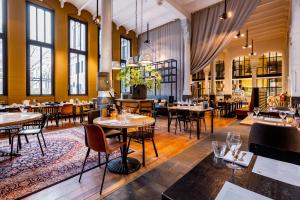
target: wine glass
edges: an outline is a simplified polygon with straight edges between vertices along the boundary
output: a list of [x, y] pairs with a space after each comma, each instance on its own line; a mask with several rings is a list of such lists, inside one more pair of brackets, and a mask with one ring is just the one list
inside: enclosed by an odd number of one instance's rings
[[279, 115], [283, 122], [284, 122], [284, 120], [287, 116], [286, 112], [281, 111], [280, 113], [279, 111]]
[[259, 113], [260, 112], [259, 107], [254, 107], [253, 111], [255, 114], [257, 118]]
[[240, 167], [235, 163], [238, 158], [239, 154], [239, 150], [242, 144], [242, 140], [240, 134], [233, 134], [231, 133], [228, 139], [227, 145], [228, 143], [230, 151], [231, 153], [232, 151], [232, 155], [233, 159], [232, 163], [228, 163], [227, 166], [233, 170], [240, 169]]

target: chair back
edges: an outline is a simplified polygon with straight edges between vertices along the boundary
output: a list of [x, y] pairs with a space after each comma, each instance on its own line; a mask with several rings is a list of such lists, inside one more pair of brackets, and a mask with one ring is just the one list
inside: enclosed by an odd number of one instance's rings
[[255, 123], [252, 127], [250, 132], [249, 141], [249, 151], [253, 152], [254, 154], [287, 162], [295, 163], [300, 165], [300, 134], [296, 127], [292, 127], [276, 126], [267, 124]]
[[7, 108], [7, 112], [21, 112], [20, 108], [18, 107], [10, 107], [12, 108]]
[[61, 114], [73, 114], [73, 104], [64, 104], [61, 109]]
[[88, 115], [88, 124], [93, 124], [93, 120], [98, 117], [100, 117], [100, 110], [91, 110], [93, 111], [89, 111], [87, 115]]
[[103, 130], [99, 125], [91, 124], [83, 124], [84, 128], [85, 128], [86, 138], [86, 145], [91, 149], [97, 152], [104, 152], [108, 153], [108, 147], [105, 134]]
[[123, 102], [122, 105], [122, 109], [126, 109], [128, 111], [126, 112], [132, 113], [134, 114], [138, 112], [139, 104], [135, 102]]
[[47, 124], [50, 117], [50, 114], [43, 114], [41, 121], [40, 128], [43, 129], [46, 125]]

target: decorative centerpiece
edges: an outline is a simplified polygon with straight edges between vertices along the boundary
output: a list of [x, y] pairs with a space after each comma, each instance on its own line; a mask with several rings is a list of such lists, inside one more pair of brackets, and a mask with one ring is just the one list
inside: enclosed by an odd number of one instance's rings
[[161, 85], [161, 77], [160, 73], [156, 71], [152, 65], [146, 65], [148, 66], [140, 65], [136, 67], [128, 66], [127, 66], [121, 69], [117, 76], [117, 80], [121, 80], [123, 83], [125, 87], [132, 87], [132, 98], [135, 99], [146, 99], [147, 97], [147, 91], [152, 91], [155, 86], [159, 89], [160, 89]]

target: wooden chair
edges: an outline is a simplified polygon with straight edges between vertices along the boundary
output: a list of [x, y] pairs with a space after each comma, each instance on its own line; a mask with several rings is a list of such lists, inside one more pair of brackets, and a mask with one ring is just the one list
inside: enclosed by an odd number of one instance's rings
[[80, 174], [79, 181], [80, 183], [84, 168], [91, 149], [99, 153], [105, 153], [105, 155], [106, 159], [104, 172], [100, 189], [100, 196], [102, 193], [103, 185], [104, 181], [110, 154], [119, 149], [123, 146], [123, 143], [121, 142], [108, 143], [105, 134], [103, 130], [100, 126], [92, 124], [83, 124], [84, 128], [85, 128], [86, 138], [86, 144], [88, 148], [86, 156], [83, 163], [82, 169]]
[[300, 134], [296, 127], [288, 127], [271, 125], [265, 124], [255, 123], [252, 127], [250, 132], [249, 141], [249, 151], [253, 152], [254, 154], [270, 158], [292, 163], [300, 165]]
[[[43, 134], [43, 129], [47, 123], [49, 118], [49, 116], [48, 114], [44, 114], [40, 120], [35, 121], [35, 123], [31, 123], [26, 125], [24, 125], [24, 128], [12, 137], [11, 146], [11, 156], [13, 152], [13, 147], [14, 137], [16, 136], [18, 137], [17, 148], [17, 153], [20, 146], [21, 148], [20, 140], [20, 136], [24, 135], [22, 136], [36, 135], [38, 140], [39, 145], [43, 156], [44, 156], [44, 152], [40, 141], [39, 134], [40, 134], [43, 140], [44, 146], [47, 148], [45, 140]], [[11, 158], [12, 160], [12, 155]]]
[[[129, 140], [128, 144], [127, 151], [129, 151], [130, 144], [132, 139], [142, 144], [142, 163], [144, 167], [145, 165], [145, 140], [151, 140], [152, 142], [156, 157], [158, 157], [158, 154], [154, 139], [155, 127], [155, 123], [152, 125], [147, 127], [141, 128], [139, 130], [131, 132], [128, 133]], [[155, 117], [154, 115], [153, 117]], [[147, 115], [148, 117], [148, 114]]]
[[123, 102], [122, 105], [122, 109], [126, 109], [127, 112], [135, 114], [138, 113], [139, 105], [138, 103], [134, 102]]
[[[59, 113], [58, 112], [58, 117], [59, 119], [63, 119], [64, 118], [66, 122], [67, 117], [68, 119], [69, 117], [69, 123], [71, 123], [71, 118], [75, 118], [74, 117], [74, 115], [73, 104], [64, 104], [61, 109]], [[74, 124], [75, 122], [75, 120], [73, 119]]]

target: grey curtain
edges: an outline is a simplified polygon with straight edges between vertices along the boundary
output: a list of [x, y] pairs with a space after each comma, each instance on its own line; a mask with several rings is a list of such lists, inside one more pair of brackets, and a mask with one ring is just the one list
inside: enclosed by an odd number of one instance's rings
[[[162, 61], [170, 59], [174, 59], [177, 60], [177, 99], [181, 101], [181, 97], [183, 90], [183, 77], [184, 67], [183, 63], [184, 59], [183, 58], [184, 54], [182, 30], [180, 20], [176, 20], [176, 21], [168, 23], [164, 25], [151, 30], [149, 33], [150, 45], [145, 45], [144, 42], [146, 39], [146, 33], [139, 35], [138, 42], [139, 56], [146, 52], [151, 52], [153, 55], [154, 61]], [[161, 86], [161, 90], [157, 90], [156, 95], [159, 96], [169, 96], [171, 93], [171, 89], [170, 84], [164, 84], [164, 82]], [[172, 91], [174, 97], [176, 93], [176, 88], [173, 86]], [[154, 92], [148, 92], [148, 95], [154, 95]]]
[[192, 14], [192, 19], [191, 52], [191, 73], [193, 74], [200, 71], [202, 69], [215, 59], [215, 58], [223, 49], [234, 37], [234, 36], [258, 5], [261, 0], [229, 0], [227, 6], [227, 11], [232, 13], [232, 17], [226, 20], [220, 20], [219, 17], [224, 11], [224, 2], [219, 3], [204, 9], [198, 11]]

